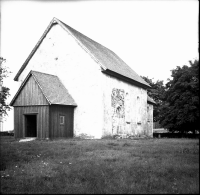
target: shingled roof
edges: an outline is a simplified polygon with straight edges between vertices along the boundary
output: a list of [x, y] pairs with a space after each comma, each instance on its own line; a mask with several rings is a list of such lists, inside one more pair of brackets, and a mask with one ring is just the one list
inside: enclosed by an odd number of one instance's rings
[[24, 81], [16, 94], [10, 104], [12, 106], [15, 100], [26, 83], [31, 75], [32, 75], [37, 83], [43, 94], [47, 100], [50, 105], [52, 104], [63, 105], [77, 106], [77, 105], [72, 97], [69, 93], [68, 91], [57, 76], [39, 72], [35, 71], [30, 71], [30, 72]]
[[133, 81], [132, 83], [136, 84], [140, 84], [142, 88], [148, 88], [150, 87], [148, 83], [146, 82], [133, 70], [120, 58], [112, 51], [100, 44], [72, 28], [56, 18], [53, 18], [51, 22], [36, 45], [14, 78], [15, 81], [17, 81], [19, 76], [26, 66], [31, 58], [32, 57], [44, 38], [54, 24], [56, 23], [58, 24], [71, 35], [84, 50], [101, 66], [102, 70], [102, 72], [104, 72], [117, 77], [121, 79], [123, 79], [129, 82]]

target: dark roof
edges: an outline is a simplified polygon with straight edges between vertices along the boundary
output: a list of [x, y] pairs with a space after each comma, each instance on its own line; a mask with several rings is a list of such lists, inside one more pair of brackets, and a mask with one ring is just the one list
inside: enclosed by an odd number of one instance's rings
[[139, 83], [142, 87], [146, 88], [150, 87], [148, 83], [146, 82], [134, 71], [120, 58], [112, 51], [100, 44], [91, 39], [72, 28], [61, 21], [55, 18], [53, 18], [53, 19], [38, 42], [27, 59], [24, 63], [21, 68], [16, 75], [14, 79], [15, 80], [17, 80], [19, 76], [28, 63], [31, 58], [48, 32], [54, 23], [57, 23], [67, 31], [77, 42], [102, 68], [102, 71], [106, 73], [107, 73], [107, 70], [116, 73], [116, 77], [118, 74], [130, 80], [133, 80], [135, 84]]
[[156, 105], [156, 102], [151, 98], [147, 95], [147, 101], [148, 103]]
[[77, 105], [72, 97], [69, 93], [68, 91], [57, 76], [39, 72], [35, 71], [30, 71], [30, 72], [24, 81], [13, 99], [10, 104], [11, 105], [12, 105], [20, 92], [28, 80], [28, 78], [32, 75], [35, 79], [43, 94], [49, 103], [51, 106], [51, 104], [66, 105], [77, 106]]
[[77, 39], [98, 61], [103, 67], [105, 69], [115, 72], [128, 78], [136, 81], [143, 84], [148, 86], [148, 83], [147, 83], [134, 71], [120, 58], [112, 51], [100, 44], [91, 39], [77, 31], [69, 26], [62, 22], [62, 23], [71, 33]]

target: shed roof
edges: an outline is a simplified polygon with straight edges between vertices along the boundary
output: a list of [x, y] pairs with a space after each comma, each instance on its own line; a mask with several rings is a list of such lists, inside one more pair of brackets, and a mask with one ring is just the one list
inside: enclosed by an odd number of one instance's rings
[[84, 50], [101, 66], [103, 72], [107, 73], [112, 72], [112, 76], [118, 76], [118, 75], [122, 76], [128, 81], [134, 81], [135, 84], [139, 84], [143, 87], [145, 88], [149, 88], [150, 87], [148, 83], [146, 82], [133, 70], [120, 58], [112, 51], [100, 44], [72, 28], [56, 18], [53, 18], [51, 22], [38, 42], [24, 63], [16, 75], [14, 79], [15, 80], [17, 80], [19, 76], [26, 66], [31, 58], [32, 57], [44, 38], [53, 25], [53, 24], [57, 23], [58, 24], [71, 35]]
[[15, 100], [16, 99], [28, 80], [29, 76], [33, 76], [36, 82], [40, 88], [43, 94], [47, 100], [49, 104], [66, 105], [77, 106], [77, 105], [72, 97], [69, 93], [68, 91], [57, 76], [39, 72], [35, 71], [30, 71], [26, 78], [19, 89], [14, 97], [11, 102], [10, 105], [13, 105]]
[[147, 95], [147, 103], [153, 104], [156, 105], [156, 102], [151, 98]]

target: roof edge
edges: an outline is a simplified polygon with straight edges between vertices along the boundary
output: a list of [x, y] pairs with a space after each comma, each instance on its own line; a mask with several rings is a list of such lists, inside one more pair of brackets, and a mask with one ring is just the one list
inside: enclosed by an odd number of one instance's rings
[[[74, 104], [70, 105], [67, 106], [73, 106], [77, 107], [78, 106], [76, 102], [69, 92], [68, 90], [63, 83], [59, 77], [57, 76], [58, 79], [63, 86], [64, 86], [68, 93], [70, 95], [74, 102]], [[53, 104], [56, 105], [60, 105], [58, 104]], [[62, 105], [63, 105], [63, 104], [62, 103]]]
[[14, 103], [19, 94], [26, 83], [32, 74], [34, 78], [41, 90], [43, 95], [44, 95], [47, 100], [48, 103], [51, 104], [50, 102], [44, 94], [43, 91], [40, 86], [36, 80], [36, 79], [32, 70], [28, 73], [28, 74], [19, 88], [15, 95], [11, 101], [9, 105], [12, 106], [13, 106]]
[[124, 76], [120, 74], [115, 72], [108, 69], [104, 71], [102, 71], [102, 72], [109, 75], [124, 81], [129, 82], [127, 83], [132, 84], [140, 87], [145, 89], [149, 89], [151, 88], [150, 85], [147, 85], [140, 82]]
[[99, 62], [99, 61], [85, 46], [73, 35], [72, 34], [62, 23], [64, 23], [58, 19], [54, 17], [51, 21], [50, 23], [39, 40], [32, 50], [31, 52], [21, 67], [17, 73], [14, 78], [14, 81], [18, 81], [18, 79], [20, 75], [25, 68], [28, 63], [34, 54], [37, 50], [40, 45], [47, 34], [50, 30], [54, 24], [58, 24], [73, 37], [80, 46], [95, 60], [100, 66], [103, 70], [106, 70], [107, 68]]
[[31, 74], [31, 71], [30, 71], [26, 78], [24, 80], [21, 85], [12, 99], [9, 105], [12, 106], [13, 105], [15, 100], [19, 94], [19, 93], [25, 84], [26, 82], [29, 78]]
[[147, 95], [147, 103], [154, 105], [157, 105], [157, 103], [151, 98]]
[[52, 103], [51, 106], [64, 106], [75, 107], [79, 106], [77, 104], [75, 105], [76, 104], [72, 105], [60, 104], [58, 104]]
[[31, 70], [31, 72], [33, 76], [33, 77], [38, 85], [42, 93], [45, 97], [49, 104], [51, 105], [51, 102], [50, 101], [45, 94], [40, 84], [37, 79], [38, 78], [34, 75], [34, 71]]
[[45, 37], [51, 28], [56, 22], [57, 24], [57, 19], [54, 17], [51, 21], [47, 28], [45, 30], [43, 34], [37, 43], [34, 47], [29, 55], [19, 70], [14, 78], [14, 81], [18, 81], [18, 78], [22, 72], [25, 68], [28, 63], [38, 48]]
[[108, 69], [103, 65], [102, 65], [98, 59], [83, 45], [70, 31], [70, 30], [67, 29], [67, 27], [65, 27], [65, 25], [68, 26], [68, 25], [65, 24], [64, 26], [64, 24], [63, 22], [56, 18], [53, 19], [66, 31], [71, 35], [74, 39], [83, 49], [84, 51], [85, 49], [86, 53], [88, 53], [92, 58], [92, 60], [93, 58], [95, 62], [96, 61], [104, 71], [105, 70]]
[[148, 101], [146, 102], [153, 105], [157, 105], [157, 104], [150, 101]]

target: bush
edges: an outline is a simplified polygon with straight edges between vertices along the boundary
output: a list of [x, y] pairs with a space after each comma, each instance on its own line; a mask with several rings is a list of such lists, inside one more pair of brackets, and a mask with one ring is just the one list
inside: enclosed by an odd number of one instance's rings
[[4, 132], [0, 132], [0, 136], [14, 136], [14, 132], [12, 131], [2, 131]]

